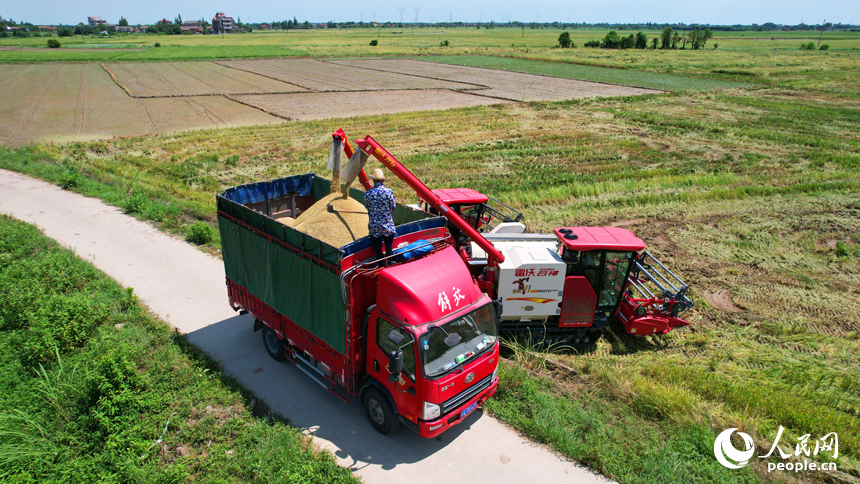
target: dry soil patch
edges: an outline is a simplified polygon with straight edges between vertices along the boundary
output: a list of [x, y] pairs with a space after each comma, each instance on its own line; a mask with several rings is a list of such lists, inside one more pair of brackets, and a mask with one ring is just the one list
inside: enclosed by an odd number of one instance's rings
[[[356, 91], [379, 90], [431, 89], [446, 89], [459, 90], [482, 89], [482, 86], [466, 82], [455, 82], [392, 72], [384, 72], [325, 62], [313, 59], [271, 59], [263, 60], [218, 61], [219, 64], [239, 70], [246, 71], [293, 84], [315, 91]], [[362, 61], [355, 61], [360, 65]]]
[[0, 76], [0, 86], [4, 93], [4, 102], [0, 103], [0, 144], [21, 145], [34, 141], [41, 142], [51, 141], [63, 142], [104, 138], [120, 135], [140, 135], [183, 130], [272, 123], [280, 120], [256, 109], [236, 103], [219, 96], [149, 99], [136, 99], [127, 95], [98, 64], [45, 64], [41, 65], [16, 65], [4, 66], [4, 74]]
[[276, 93], [305, 91], [306, 89], [252, 73], [225, 67], [212, 62], [193, 62], [114, 63], [105, 65], [105, 69], [112, 73], [116, 81], [135, 97], [161, 97], [237, 93]]
[[418, 111], [447, 109], [472, 106], [498, 104], [506, 101], [446, 90], [408, 91], [378, 91], [357, 93], [351, 92], [305, 93], [262, 95], [242, 95], [232, 97], [240, 102], [259, 108], [266, 112], [291, 120], [306, 120]]
[[704, 297], [710, 306], [723, 311], [732, 312], [741, 312], [742, 310], [735, 305], [731, 297], [730, 291], [725, 289], [704, 292]]

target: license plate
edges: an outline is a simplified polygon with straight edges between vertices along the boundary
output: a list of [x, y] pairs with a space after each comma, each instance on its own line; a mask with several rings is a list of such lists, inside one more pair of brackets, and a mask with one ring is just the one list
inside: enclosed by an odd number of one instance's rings
[[463, 410], [461, 411], [460, 415], [460, 419], [464, 418], [468, 415], [477, 407], [478, 404], [479, 403], [475, 402]]

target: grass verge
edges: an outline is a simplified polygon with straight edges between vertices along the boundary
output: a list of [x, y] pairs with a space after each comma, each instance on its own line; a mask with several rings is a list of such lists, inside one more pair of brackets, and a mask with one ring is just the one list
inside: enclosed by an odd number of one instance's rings
[[283, 421], [254, 417], [246, 394], [162, 322], [147, 314], [133, 293], [43, 235], [37, 228], [0, 214], [0, 409], [0, 479], [12, 483], [68, 482], [357, 482], [348, 469], [339, 468], [331, 454], [314, 449], [306, 437]]

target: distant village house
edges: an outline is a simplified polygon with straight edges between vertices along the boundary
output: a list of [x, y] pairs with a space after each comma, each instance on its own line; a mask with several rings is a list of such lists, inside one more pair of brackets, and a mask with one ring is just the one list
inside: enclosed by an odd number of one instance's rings
[[218, 12], [212, 21], [212, 26], [214, 34], [225, 33], [232, 33], [234, 30], [234, 21], [232, 17], [228, 17], [222, 12]]
[[88, 25], [95, 28], [96, 27], [103, 26], [107, 25], [107, 21], [100, 17], [89, 16], [91, 17], [88, 17]]

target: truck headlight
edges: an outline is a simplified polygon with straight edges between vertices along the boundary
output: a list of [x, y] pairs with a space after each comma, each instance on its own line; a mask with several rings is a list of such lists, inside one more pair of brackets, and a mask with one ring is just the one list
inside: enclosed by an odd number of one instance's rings
[[422, 420], [428, 421], [433, 420], [440, 417], [441, 413], [440, 406], [436, 404], [431, 403], [424, 401], [423, 404]]
[[491, 382], [496, 380], [498, 377], [498, 366], [497, 366], [493, 373], [492, 377]]

